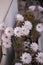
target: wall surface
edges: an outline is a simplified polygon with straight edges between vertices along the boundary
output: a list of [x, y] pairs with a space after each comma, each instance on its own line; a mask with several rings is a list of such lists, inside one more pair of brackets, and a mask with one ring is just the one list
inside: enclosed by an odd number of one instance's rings
[[11, 2], [11, 0], [0, 0], [0, 22], [2, 22], [5, 15]]
[[5, 23], [8, 25], [6, 26], [11, 26], [12, 27], [15, 21], [15, 17], [18, 11], [17, 0], [13, 0], [13, 2], [10, 9], [5, 21]]
[[[5, 21], [8, 27], [9, 26], [13, 26], [13, 23], [15, 19], [15, 15], [17, 14], [18, 10], [17, 4], [17, 0], [13, 0], [13, 2], [11, 6], [10, 10], [7, 16]], [[8, 11], [9, 6], [12, 0], [0, 0], [0, 24], [2, 22], [5, 16], [7, 11]]]

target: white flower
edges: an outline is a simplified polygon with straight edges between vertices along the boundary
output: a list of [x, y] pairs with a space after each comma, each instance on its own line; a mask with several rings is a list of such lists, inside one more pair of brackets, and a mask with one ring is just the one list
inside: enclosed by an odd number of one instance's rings
[[5, 34], [3, 34], [2, 37], [2, 41], [7, 41], [11, 40], [11, 37], [10, 37]]
[[19, 20], [20, 22], [24, 21], [24, 17], [20, 14], [17, 14], [16, 18], [18, 22]]
[[27, 51], [29, 47], [30, 42], [28, 41], [29, 42], [26, 41], [23, 43], [25, 51]]
[[32, 23], [29, 21], [25, 21], [25, 22], [24, 26], [28, 28], [30, 31], [32, 28]]
[[36, 58], [36, 62], [37, 61], [41, 63], [43, 63], [43, 53], [42, 52], [38, 53], [38, 54]]
[[21, 61], [25, 64], [26, 63], [27, 64], [31, 63], [32, 59], [32, 58], [30, 54], [25, 52], [25, 53], [22, 54]]
[[33, 6], [29, 6], [29, 10], [34, 11], [36, 6], [32, 5]]
[[29, 29], [24, 26], [22, 26], [22, 34], [24, 35], [28, 35], [30, 33]]
[[18, 62], [16, 63], [14, 64], [16, 65], [21, 65], [23, 64]]
[[5, 23], [2, 22], [0, 25], [0, 30], [5, 30], [6, 26]]
[[20, 37], [21, 37], [22, 33], [22, 31], [21, 27], [16, 27], [14, 30], [14, 32], [15, 36]]
[[38, 23], [40, 24], [37, 24], [36, 29], [38, 32], [42, 32], [43, 30], [43, 24], [42, 23]]
[[[29, 6], [29, 10], [34, 11], [36, 7], [37, 6], [31, 5], [33, 6]], [[43, 7], [39, 6], [38, 5], [38, 10], [41, 11], [43, 11]]]
[[27, 46], [31, 43], [29, 42], [24, 41], [26, 42], [23, 43], [25, 47], [29, 47]]
[[38, 10], [41, 11], [43, 11], [43, 7], [39, 6], [38, 5]]
[[5, 31], [5, 34], [8, 36], [12, 36], [13, 34], [13, 28], [9, 27], [7, 27]]
[[4, 43], [3, 41], [3, 46], [6, 48], [10, 48], [12, 43], [10, 42], [12, 41], [5, 41]]
[[30, 46], [31, 49], [36, 52], [39, 48], [40, 47], [36, 44], [38, 43], [33, 42]]
[[26, 51], [28, 51], [28, 48], [23, 49]]

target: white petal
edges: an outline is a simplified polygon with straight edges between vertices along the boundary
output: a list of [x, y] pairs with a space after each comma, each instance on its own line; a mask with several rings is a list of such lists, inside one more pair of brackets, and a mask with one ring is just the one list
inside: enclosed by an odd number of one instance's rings
[[43, 53], [41, 52], [39, 53], [38, 54], [36, 58], [36, 61], [42, 63], [43, 63]]
[[13, 34], [13, 28], [9, 27], [7, 27], [5, 31], [5, 34], [9, 36], [12, 36]]
[[3, 42], [3, 46], [6, 48], [10, 48], [12, 43], [10, 42], [12, 41], [6, 41], [8, 42]]
[[41, 11], [43, 11], [43, 7], [39, 6], [38, 5], [38, 10]]
[[31, 63], [32, 58], [30, 54], [25, 52], [25, 53], [22, 54], [22, 58], [21, 58], [23, 63], [26, 64], [24, 63], [28, 64]]
[[25, 21], [25, 22], [24, 26], [30, 30], [32, 29], [32, 23], [29, 21]]
[[5, 30], [6, 26], [5, 23], [2, 22], [0, 25], [0, 30]]
[[14, 30], [14, 35], [18, 37], [21, 37], [22, 33], [22, 31], [21, 27], [16, 27]]
[[16, 63], [14, 64], [16, 65], [21, 65], [23, 64], [18, 62]]
[[36, 29], [38, 32], [42, 32], [43, 30], [43, 24], [42, 23], [38, 23], [40, 24], [37, 24]]
[[29, 9], [32, 11], [34, 11], [36, 6], [32, 5], [33, 6], [29, 6]]
[[36, 44], [35, 42], [31, 44], [30, 47], [32, 50], [36, 52], [39, 48], [39, 45], [38, 47], [37, 42]]
[[12, 37], [10, 37], [5, 34], [3, 34], [2, 37], [2, 41], [6, 41], [6, 42], [12, 39], [10, 38]]
[[22, 34], [24, 35], [28, 35], [30, 33], [29, 29], [24, 26], [22, 26]]
[[20, 14], [17, 14], [16, 19], [21, 22], [24, 21], [24, 17]]

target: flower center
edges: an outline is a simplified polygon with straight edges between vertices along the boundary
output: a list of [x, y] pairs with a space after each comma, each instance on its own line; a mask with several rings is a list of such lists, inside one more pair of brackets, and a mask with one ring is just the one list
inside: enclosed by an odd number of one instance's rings
[[23, 58], [26, 59], [27, 59], [27, 57]]
[[43, 57], [38, 57], [41, 59], [43, 59]]
[[40, 28], [40, 26], [37, 27]]
[[19, 33], [19, 31], [16, 32]]
[[3, 28], [5, 27], [3, 26], [2, 26]]
[[8, 44], [8, 42], [5, 43]]
[[34, 45], [33, 48], [35, 47]]
[[25, 31], [25, 30], [26, 29], [22, 30]]
[[5, 38], [8, 38], [8, 36], [5, 36]]
[[8, 31], [8, 33], [11, 33], [11, 31]]

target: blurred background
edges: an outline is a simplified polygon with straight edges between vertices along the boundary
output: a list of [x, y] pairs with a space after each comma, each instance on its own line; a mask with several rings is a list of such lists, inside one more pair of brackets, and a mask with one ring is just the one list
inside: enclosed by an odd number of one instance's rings
[[[0, 0], [0, 24], [1, 22], [5, 22], [7, 26], [10, 26], [13, 27], [14, 23], [15, 23], [15, 17], [18, 12], [23, 13], [25, 9], [28, 9], [29, 6], [31, 6], [31, 5], [39, 5], [43, 7], [43, 0]], [[39, 40], [39, 45], [41, 50], [43, 51], [43, 31]], [[11, 65], [11, 64], [9, 64], [9, 61], [7, 61], [9, 57], [9, 58], [14, 55], [10, 55], [12, 53], [13, 53], [12, 50], [11, 50], [12, 48], [9, 50], [10, 52], [8, 52], [7, 60], [6, 60], [7, 62], [6, 62], [5, 64], [2, 63], [2, 65], [6, 65], [6, 63], [8, 63], [7, 65]], [[0, 46], [0, 58], [1, 58], [1, 54], [3, 53], [1, 52], [1, 46]], [[42, 13], [43, 14], [43, 12]], [[9, 7], [10, 6], [10, 7]], [[4, 48], [3, 48], [4, 49]], [[5, 51], [5, 50], [4, 51]], [[9, 59], [10, 60], [10, 59]], [[4, 61], [5, 62], [5, 61]], [[10, 62], [11, 62], [11, 61]]]

